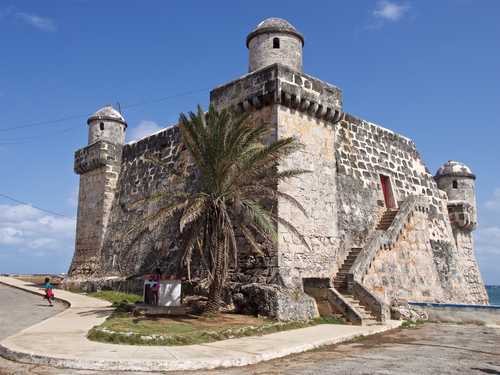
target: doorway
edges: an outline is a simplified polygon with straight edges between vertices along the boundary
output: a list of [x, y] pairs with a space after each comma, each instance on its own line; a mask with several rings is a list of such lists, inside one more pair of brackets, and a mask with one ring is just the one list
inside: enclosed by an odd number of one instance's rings
[[396, 209], [397, 207], [392, 188], [391, 182], [389, 177], [388, 176], [380, 175], [381, 184], [384, 197], [385, 204], [387, 209]]

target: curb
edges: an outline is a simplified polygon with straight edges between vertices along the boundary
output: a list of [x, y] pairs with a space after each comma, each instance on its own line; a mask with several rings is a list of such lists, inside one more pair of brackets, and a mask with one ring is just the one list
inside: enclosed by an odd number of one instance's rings
[[[144, 372], [155, 371], [165, 371], [163, 372], [194, 370], [211, 369], [219, 367], [238, 367], [256, 364], [260, 362], [270, 360], [304, 352], [327, 345], [331, 345], [353, 340], [357, 336], [362, 335], [367, 336], [373, 334], [387, 331], [398, 327], [403, 323], [400, 321], [390, 321], [394, 324], [389, 324], [385, 326], [373, 326], [362, 331], [351, 334], [346, 334], [329, 339], [319, 341], [295, 346], [291, 348], [279, 349], [268, 353], [248, 355], [232, 359], [191, 360], [183, 361], [170, 360], [158, 361], [105, 361], [85, 359], [77, 359], [42, 356], [13, 350], [0, 345], [0, 355], [8, 359], [26, 363], [33, 364], [56, 367], [62, 366], [74, 369], [80, 369], [106, 371], [140, 371]], [[218, 342], [209, 344], [202, 344], [202, 346], [216, 346]]]

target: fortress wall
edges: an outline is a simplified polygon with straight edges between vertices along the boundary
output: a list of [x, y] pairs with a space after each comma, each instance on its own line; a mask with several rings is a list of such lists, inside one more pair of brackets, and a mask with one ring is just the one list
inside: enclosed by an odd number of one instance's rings
[[381, 214], [386, 210], [380, 178], [380, 174], [389, 177], [395, 201], [400, 202], [404, 201], [405, 197], [411, 194], [427, 196], [433, 205], [438, 205], [440, 198], [436, 183], [420, 157], [413, 142], [409, 139], [386, 129], [355, 117], [349, 114], [345, 114], [338, 127], [335, 146], [337, 174], [339, 217], [339, 231], [342, 239], [358, 246], [362, 246], [380, 218]]
[[[267, 284], [280, 283], [279, 278], [279, 254], [264, 246], [262, 250], [265, 256], [263, 257], [255, 253], [252, 247], [241, 233], [238, 230], [235, 232], [238, 249], [237, 264], [237, 268], [229, 271], [229, 280], [234, 282], [249, 283], [258, 283]], [[267, 106], [260, 109], [257, 109], [252, 112], [248, 123], [251, 125], [259, 125], [263, 123], [276, 124], [276, 110], [271, 106]], [[275, 203], [273, 202], [263, 202], [270, 210]], [[275, 139], [276, 135], [275, 133], [270, 136], [271, 140]]]
[[472, 231], [468, 230], [458, 230], [454, 229], [454, 235], [456, 239], [457, 247], [460, 261], [458, 265], [463, 274], [464, 283], [463, 284], [465, 290], [462, 302], [469, 304], [488, 304], [488, 296], [478, 267], [474, 255], [473, 240]]
[[290, 156], [280, 167], [284, 169], [299, 169], [311, 171], [293, 178], [279, 186], [280, 190], [292, 196], [303, 205], [307, 213], [308, 217], [287, 202], [280, 201], [279, 210], [280, 215], [292, 222], [305, 237], [311, 249], [307, 249], [296, 236], [292, 235], [287, 229], [279, 224], [279, 255], [280, 275], [284, 284], [294, 289], [302, 287], [302, 277], [330, 277], [332, 269], [338, 261], [337, 256], [338, 242], [337, 225], [335, 148], [335, 126], [308, 114], [277, 104], [277, 137], [292, 136], [296, 138], [303, 144], [302, 149]]
[[[338, 217], [340, 242], [362, 246], [386, 209], [379, 175], [389, 176], [395, 200], [400, 203], [410, 194], [424, 195], [429, 200], [430, 206], [429, 218], [426, 222], [427, 228], [423, 229], [411, 236], [416, 239], [416, 243], [409, 243], [403, 236], [398, 242], [395, 249], [379, 253], [376, 260], [378, 267], [373, 265], [366, 278], [367, 287], [392, 303], [412, 298], [416, 300], [435, 302], [466, 303], [484, 303], [486, 294], [473, 254], [472, 245], [472, 235], [467, 236], [460, 230], [453, 232], [448, 214], [446, 196], [439, 191], [435, 182], [419, 155], [413, 142], [409, 139], [381, 127], [359, 119], [346, 113], [339, 126], [336, 141], [337, 182], [338, 186], [339, 212]], [[422, 260], [423, 269], [409, 278], [405, 274], [404, 261], [405, 257], [410, 262]], [[461, 249], [460, 238], [464, 238], [465, 249]], [[420, 289], [411, 294], [414, 284]], [[469, 269], [469, 276], [465, 276], [464, 269]], [[408, 231], [414, 231], [410, 225]], [[380, 268], [385, 270], [382, 275]], [[388, 267], [388, 261], [392, 266]], [[385, 268], [380, 264], [386, 264]]]
[[[371, 291], [389, 305], [394, 306], [403, 305], [408, 302], [452, 303], [463, 304], [487, 304], [487, 296], [476, 264], [471, 251], [471, 238], [463, 233], [458, 234], [459, 238], [465, 235], [464, 244], [457, 247], [453, 239], [452, 230], [446, 214], [438, 214], [436, 207], [431, 206], [428, 212], [416, 211], [395, 244], [393, 248], [380, 249], [370, 269], [363, 278], [363, 284]], [[469, 255], [465, 255], [462, 246], [468, 246]]]
[[101, 247], [102, 239], [102, 231], [103, 201], [106, 166], [102, 166], [79, 176], [80, 178], [78, 208], [75, 250], [68, 275], [84, 275], [93, 273], [96, 269]]
[[168, 273], [175, 274], [175, 256], [178, 248], [179, 236], [178, 221], [173, 220], [171, 225], [153, 229], [145, 228], [141, 233], [139, 229], [127, 237], [123, 237], [127, 230], [140, 220], [145, 215], [152, 212], [153, 208], [145, 204], [131, 207], [131, 203], [140, 198], [149, 196], [163, 189], [170, 188], [174, 189], [183, 187], [178, 178], [173, 176], [167, 171], [143, 159], [143, 155], [152, 154], [160, 157], [163, 161], [185, 169], [189, 168], [186, 151], [179, 150], [180, 138], [180, 131], [177, 125], [124, 146], [121, 169], [114, 198], [110, 212], [108, 228], [103, 244], [101, 253], [99, 275], [104, 276], [134, 274], [149, 274], [159, 265]]
[[414, 302], [445, 302], [445, 297], [434, 259], [432, 247], [429, 240], [428, 221], [428, 215], [424, 212], [416, 211], [395, 245], [392, 249], [381, 249], [367, 274], [363, 279], [363, 284], [371, 291], [389, 305], [401, 305], [409, 301]]

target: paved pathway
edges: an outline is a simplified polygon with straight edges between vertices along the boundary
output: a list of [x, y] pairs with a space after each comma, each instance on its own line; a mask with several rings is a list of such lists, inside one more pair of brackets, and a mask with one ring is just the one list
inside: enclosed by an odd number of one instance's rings
[[[113, 310], [107, 302], [64, 291], [57, 291], [56, 297], [67, 301], [71, 307], [55, 316], [2, 340], [0, 344], [0, 353], [3, 357], [21, 362], [81, 369], [124, 371], [170, 371], [204, 369], [232, 366], [242, 366], [309, 350], [321, 346], [350, 340], [359, 335], [368, 335], [397, 327], [401, 322], [391, 321], [388, 325], [369, 327], [324, 325], [263, 336], [228, 340], [206, 344], [177, 347], [157, 346], [133, 346], [106, 344], [89, 341], [85, 336], [89, 329], [104, 322]], [[37, 293], [37, 287], [12, 278], [0, 277], [0, 283]]]
[[32, 326], [57, 314], [67, 309], [68, 305], [56, 302], [53, 307], [49, 307], [48, 302], [39, 295], [23, 292], [16, 288], [10, 287], [0, 283], [0, 340], [10, 336], [24, 329]]

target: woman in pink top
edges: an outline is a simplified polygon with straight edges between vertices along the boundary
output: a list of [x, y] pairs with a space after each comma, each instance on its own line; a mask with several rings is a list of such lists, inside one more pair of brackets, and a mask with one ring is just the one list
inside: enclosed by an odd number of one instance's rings
[[152, 305], [157, 307], [158, 303], [158, 295], [160, 284], [161, 276], [161, 272], [159, 268], [158, 267], [155, 271], [155, 275], [152, 280], [150, 284], [151, 288], [151, 293]]

